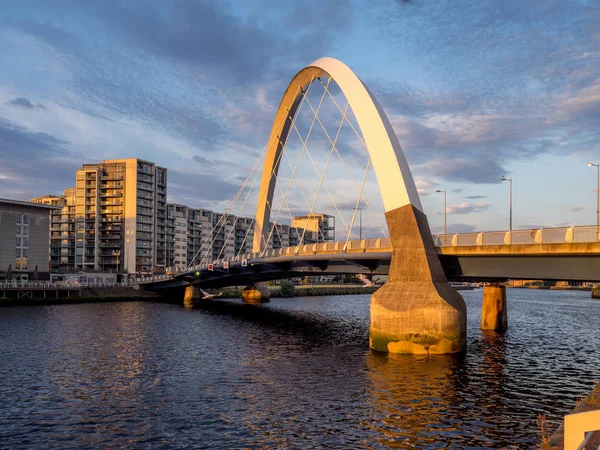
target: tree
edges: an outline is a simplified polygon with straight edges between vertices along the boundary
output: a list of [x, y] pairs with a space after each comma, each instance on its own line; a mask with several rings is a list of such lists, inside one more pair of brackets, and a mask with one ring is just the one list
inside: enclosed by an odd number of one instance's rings
[[280, 292], [283, 297], [293, 297], [295, 294], [295, 287], [290, 281], [286, 280], [282, 280], [280, 283]]

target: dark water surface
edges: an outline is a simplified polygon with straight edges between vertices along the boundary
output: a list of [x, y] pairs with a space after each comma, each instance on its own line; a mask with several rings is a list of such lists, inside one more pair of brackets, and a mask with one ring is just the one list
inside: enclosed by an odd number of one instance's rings
[[514, 448], [531, 449], [540, 441], [535, 418], [543, 413], [556, 424], [600, 379], [600, 302], [590, 299], [590, 293], [508, 289], [510, 330], [503, 336], [479, 331], [482, 289], [462, 292], [469, 309], [468, 353], [463, 357], [448, 356], [424, 357], [377, 355], [368, 350], [369, 296], [274, 299], [271, 304], [257, 307], [226, 301], [208, 302], [191, 311], [175, 305], [139, 302], [12, 308], [0, 308], [0, 448], [218, 448], [499, 448], [515, 444]]

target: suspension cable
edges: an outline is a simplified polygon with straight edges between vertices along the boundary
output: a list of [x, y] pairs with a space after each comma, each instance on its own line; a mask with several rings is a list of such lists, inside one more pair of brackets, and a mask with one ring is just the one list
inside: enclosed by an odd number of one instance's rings
[[356, 216], [356, 215], [362, 194], [363, 190], [367, 177], [370, 167], [371, 162], [371, 158], [369, 157], [366, 168], [361, 187], [354, 210], [351, 223], [350, 231], [347, 236], [346, 242], [344, 246], [344, 250], [346, 250], [349, 241], [351, 236], [351, 232], [353, 227]]

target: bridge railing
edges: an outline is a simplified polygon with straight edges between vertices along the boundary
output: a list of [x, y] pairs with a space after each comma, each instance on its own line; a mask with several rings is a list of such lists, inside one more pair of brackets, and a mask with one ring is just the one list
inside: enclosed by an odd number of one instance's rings
[[[505, 237], [504, 244], [518, 245], [531, 244], [536, 244], [536, 237], [539, 230], [516, 230], [511, 232], [505, 232]], [[484, 235], [487, 233], [483, 233]]]
[[545, 244], [600, 242], [600, 227], [594, 226], [582, 226], [576, 227], [572, 227], [545, 228], [505, 231], [470, 233], [441, 234], [433, 235], [435, 245], [439, 247], [460, 246], [510, 245]]

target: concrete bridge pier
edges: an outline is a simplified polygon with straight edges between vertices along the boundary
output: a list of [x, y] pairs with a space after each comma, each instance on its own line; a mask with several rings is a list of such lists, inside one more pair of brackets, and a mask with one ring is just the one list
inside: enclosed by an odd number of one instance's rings
[[190, 285], [185, 287], [184, 296], [184, 307], [188, 308], [193, 307], [195, 290], [194, 286]]
[[484, 290], [482, 312], [481, 329], [502, 332], [506, 330], [508, 326], [506, 294], [506, 287], [494, 282], [493, 284], [485, 285]]
[[245, 303], [257, 304], [266, 303], [270, 302], [270, 291], [264, 284], [260, 283], [249, 284], [249, 285], [242, 289], [242, 301]]
[[448, 284], [431, 236], [426, 215], [413, 205], [409, 204], [385, 213], [393, 249], [388, 282], [372, 295], [371, 302], [370, 346], [373, 350], [392, 353], [423, 354], [438, 354], [463, 352], [466, 347], [466, 306], [461, 295]]

